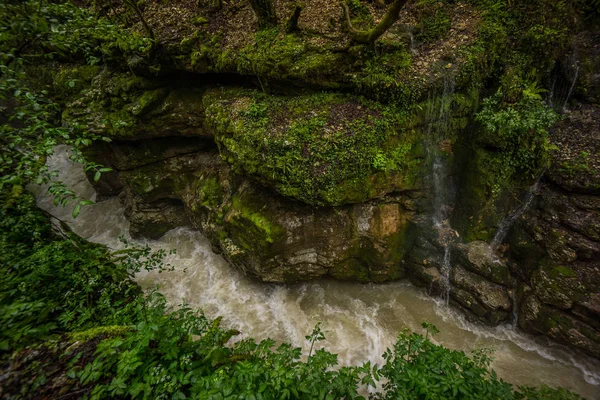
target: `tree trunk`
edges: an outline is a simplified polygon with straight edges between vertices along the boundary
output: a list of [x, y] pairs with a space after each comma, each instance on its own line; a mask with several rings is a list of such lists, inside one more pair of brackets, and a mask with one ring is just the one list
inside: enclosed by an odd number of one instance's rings
[[259, 29], [269, 28], [277, 25], [277, 18], [274, 4], [274, 0], [250, 0], [250, 4], [258, 19], [258, 23]]
[[302, 11], [302, 6], [298, 5], [297, 5], [294, 10], [294, 11], [287, 24], [286, 31], [287, 33], [291, 33], [296, 31], [299, 30], [298, 25], [299, 18]]
[[400, 11], [409, 0], [395, 0], [390, 7], [380, 22], [373, 28], [367, 31], [357, 31], [352, 25], [350, 19], [349, 9], [345, 1], [341, 2], [346, 21], [347, 28], [351, 34], [354, 42], [366, 44], [372, 44], [381, 36], [398, 20]]
[[136, 0], [124, 0], [124, 4], [134, 11], [135, 14], [137, 15], [141, 22], [146, 32], [149, 37], [150, 38], [154, 40], [155, 39], [153, 30], [152, 29], [148, 24], [144, 17], [142, 12], [139, 7], [135, 1]]

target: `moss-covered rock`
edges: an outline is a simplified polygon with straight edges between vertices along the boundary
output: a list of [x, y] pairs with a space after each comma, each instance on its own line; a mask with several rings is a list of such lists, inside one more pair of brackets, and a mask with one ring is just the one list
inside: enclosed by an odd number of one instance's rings
[[550, 138], [551, 142], [551, 166], [547, 176], [555, 183], [568, 190], [581, 193], [600, 194], [600, 106], [594, 105], [580, 105], [573, 110], [561, 121], [555, 127]]
[[166, 87], [165, 83], [137, 76], [130, 73], [113, 73], [105, 70], [94, 77], [90, 85], [70, 102], [63, 113], [63, 120], [67, 125], [80, 128], [85, 127], [88, 132], [112, 139], [125, 140], [175, 136], [194, 136], [206, 138], [210, 137], [203, 128], [204, 110], [202, 103], [203, 90], [191, 88]]
[[402, 114], [396, 114], [394, 109], [356, 97], [324, 93], [289, 97], [264, 95], [256, 90], [215, 90], [205, 97], [207, 123], [212, 129], [222, 157], [238, 171], [253, 177], [264, 184], [273, 187], [284, 196], [294, 198], [312, 205], [337, 205], [362, 202], [395, 191], [412, 190], [421, 187], [424, 173], [422, 160], [423, 154], [420, 135], [415, 131], [402, 130]]
[[528, 295], [520, 306], [519, 319], [519, 326], [523, 329], [536, 332], [541, 333], [559, 342], [568, 344], [583, 350], [588, 353], [596, 357], [600, 357], [600, 337], [598, 330], [578, 319], [573, 317], [573, 315], [544, 304], [533, 295]]
[[598, 261], [600, 257], [600, 242], [595, 228], [600, 226], [600, 197], [593, 195], [568, 192], [556, 184], [553, 176], [541, 189], [538, 200], [522, 219], [517, 220], [509, 241], [510, 247], [508, 253], [515, 261], [511, 268], [527, 285], [528, 290], [519, 311], [519, 324], [525, 330], [542, 333], [560, 342], [577, 347], [596, 357], [600, 349], [597, 340], [600, 334], [598, 298], [600, 298], [600, 276], [598, 272]]
[[[175, 156], [144, 165], [137, 165], [138, 157], [132, 157], [132, 168], [117, 170], [119, 180], [124, 186], [121, 197], [126, 209], [126, 215], [131, 222], [131, 233], [135, 236], [159, 237], [168, 229], [190, 223], [208, 236], [217, 250], [249, 276], [268, 282], [294, 282], [328, 275], [341, 279], [382, 282], [400, 278], [405, 275], [403, 263], [415, 239], [415, 230], [412, 220], [418, 209], [416, 202], [420, 192], [408, 192], [385, 196], [383, 199], [362, 204], [314, 209], [307, 205], [287, 199], [247, 178], [234, 173], [214, 149], [188, 154], [179, 154], [177, 149], [167, 150]], [[121, 153], [130, 148], [131, 143], [125, 142]], [[138, 151], [145, 151], [142, 145]], [[111, 145], [118, 147], [118, 142]]]
[[[477, 300], [489, 312], [485, 314], [491, 323], [497, 323], [508, 316], [508, 312], [512, 309], [512, 300], [506, 287], [492, 283], [481, 276], [470, 272], [459, 266], [453, 266], [451, 277], [451, 281], [455, 286], [468, 292], [474, 296]], [[497, 311], [501, 312], [498, 315]]]

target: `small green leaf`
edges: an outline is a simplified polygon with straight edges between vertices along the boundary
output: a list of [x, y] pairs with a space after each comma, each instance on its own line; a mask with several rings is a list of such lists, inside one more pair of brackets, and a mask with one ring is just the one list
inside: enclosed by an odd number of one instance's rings
[[81, 210], [81, 204], [77, 204], [74, 208], [72, 214], [73, 218], [77, 218]]
[[98, 182], [101, 176], [101, 172], [99, 170], [95, 173], [94, 178], [94, 182]]

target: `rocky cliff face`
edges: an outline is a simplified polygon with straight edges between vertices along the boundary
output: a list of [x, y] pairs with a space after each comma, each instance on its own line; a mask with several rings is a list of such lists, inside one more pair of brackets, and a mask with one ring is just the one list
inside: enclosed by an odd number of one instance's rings
[[516, 277], [520, 278], [519, 289], [519, 324], [523, 329], [537, 331], [563, 342], [573, 343], [598, 357], [600, 353], [598, 348], [600, 311], [600, 160], [600, 109], [596, 106], [582, 105], [571, 110], [553, 130], [551, 141], [556, 147], [552, 154], [552, 162], [534, 206], [519, 222], [509, 238], [510, 253], [514, 259], [511, 269]]
[[[213, 24], [192, 16], [174, 37], [161, 21], [157, 35], [164, 29], [163, 54], [153, 60], [129, 58], [130, 73], [107, 69], [92, 72], [66, 69], [60, 79], [80, 79], [88, 82], [81, 92], [71, 94], [63, 118], [65, 124], [80, 125], [112, 141], [92, 145], [87, 152], [93, 159], [114, 169], [95, 184], [100, 197], [119, 195], [126, 208], [132, 235], [154, 238], [177, 226], [190, 225], [204, 233], [220, 254], [251, 277], [268, 282], [293, 282], [326, 276], [364, 282], [379, 282], [408, 278], [488, 324], [515, 322], [524, 330], [543, 334], [600, 358], [600, 144], [600, 111], [596, 102], [598, 52], [590, 39], [595, 33], [577, 33], [580, 84], [564, 83], [583, 104], [574, 107], [551, 131], [548, 141], [543, 134], [545, 113], [530, 124], [526, 117], [540, 110], [518, 109], [520, 98], [528, 105], [542, 103], [534, 83], [525, 86], [526, 53], [504, 47], [510, 35], [478, 8], [466, 2], [450, 6], [439, 2], [434, 16], [416, 6], [404, 11], [407, 24], [386, 34], [376, 56], [359, 46], [339, 47], [345, 37], [340, 27], [324, 23], [312, 28], [331, 32], [288, 35], [267, 31], [240, 36], [246, 27], [229, 22], [218, 35]], [[494, 78], [502, 82], [496, 96], [506, 108], [489, 118], [523, 119], [521, 136], [507, 136], [502, 127], [495, 131], [475, 116], [482, 108], [480, 98], [498, 90]], [[546, 53], [543, 44], [536, 42], [546, 56], [537, 67], [549, 69], [568, 49]], [[249, 7], [229, 10], [240, 24], [248, 22]], [[489, 244], [506, 219], [506, 238], [494, 248]], [[433, 35], [417, 18], [425, 19], [444, 32]], [[158, 5], [151, 2], [146, 12], [150, 21], [157, 16]], [[409, 49], [409, 40], [416, 31], [423, 43]], [[522, 206], [529, 190], [531, 195], [529, 208]], [[570, 75], [564, 61], [561, 75]], [[213, 10], [215, 19], [226, 12]], [[519, 4], [525, 13], [532, 6]], [[158, 70], [160, 77], [147, 77]]]

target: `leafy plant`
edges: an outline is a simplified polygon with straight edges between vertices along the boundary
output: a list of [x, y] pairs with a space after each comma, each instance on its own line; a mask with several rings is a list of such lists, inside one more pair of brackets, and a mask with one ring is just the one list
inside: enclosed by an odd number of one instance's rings
[[507, 177], [509, 177], [517, 171], [531, 174], [542, 165], [547, 156], [548, 144], [547, 140], [548, 130], [559, 118], [558, 114], [543, 102], [536, 86], [530, 85], [523, 89], [521, 99], [513, 104], [502, 103], [503, 94], [500, 90], [494, 95], [484, 100], [481, 110], [476, 116], [476, 120], [482, 124], [487, 135], [485, 140], [505, 154], [504, 160], [505, 166], [508, 170]]

